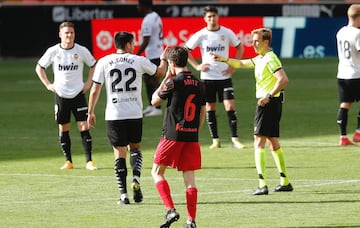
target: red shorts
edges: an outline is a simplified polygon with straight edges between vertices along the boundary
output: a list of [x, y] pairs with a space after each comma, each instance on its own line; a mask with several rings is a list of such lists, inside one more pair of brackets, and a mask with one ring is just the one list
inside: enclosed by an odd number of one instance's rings
[[169, 166], [173, 168], [177, 168], [177, 170], [182, 171], [188, 171], [201, 169], [201, 155], [200, 146], [198, 142], [181, 142], [164, 139], [162, 138], [159, 143], [156, 150], [154, 159], [153, 163], [160, 165]]

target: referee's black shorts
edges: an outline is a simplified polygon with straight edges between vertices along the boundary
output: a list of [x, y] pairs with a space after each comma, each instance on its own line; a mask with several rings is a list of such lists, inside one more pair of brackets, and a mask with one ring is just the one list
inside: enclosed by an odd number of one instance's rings
[[270, 98], [270, 102], [263, 107], [258, 105], [257, 104], [255, 113], [254, 122], [254, 135], [260, 135], [270, 137], [279, 137], [280, 135], [280, 122], [282, 111], [282, 105], [281, 98], [277, 97]]

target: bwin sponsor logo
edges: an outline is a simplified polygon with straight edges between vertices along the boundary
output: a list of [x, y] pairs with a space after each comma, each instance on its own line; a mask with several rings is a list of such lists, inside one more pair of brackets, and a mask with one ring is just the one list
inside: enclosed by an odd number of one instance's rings
[[219, 45], [215, 47], [207, 46], [206, 48], [206, 52], [218, 52], [223, 51], [225, 50], [225, 46], [224, 46]]
[[63, 65], [59, 64], [58, 66], [58, 70], [61, 71], [74, 71], [78, 70], [79, 66], [74, 64], [73, 62], [71, 65]]

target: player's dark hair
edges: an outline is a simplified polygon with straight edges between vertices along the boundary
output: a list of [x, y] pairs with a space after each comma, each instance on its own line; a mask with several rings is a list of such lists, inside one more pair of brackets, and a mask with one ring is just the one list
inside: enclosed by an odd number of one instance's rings
[[207, 5], [209, 6], [205, 6], [204, 9], [203, 16], [205, 16], [208, 12], [212, 12], [216, 14], [218, 14], [218, 9], [214, 6], [213, 6]]
[[151, 8], [152, 8], [153, 4], [152, 0], [139, 0], [138, 4], [140, 5], [147, 6]]
[[171, 61], [175, 62], [176, 66], [181, 67], [185, 67], [187, 64], [188, 55], [188, 51], [186, 48], [178, 46], [168, 49], [167, 54], [167, 58]]
[[127, 43], [128, 43], [132, 42], [134, 38], [133, 34], [126, 32], [117, 32], [115, 35], [114, 40], [115, 48], [118, 49], [125, 49]]

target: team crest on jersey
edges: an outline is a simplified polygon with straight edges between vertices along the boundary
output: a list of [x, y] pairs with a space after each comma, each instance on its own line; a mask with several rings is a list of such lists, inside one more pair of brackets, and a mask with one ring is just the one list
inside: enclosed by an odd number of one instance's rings
[[78, 54], [74, 54], [73, 57], [74, 60], [78, 60], [79, 59], [79, 55]]
[[222, 35], [220, 39], [222, 40], [220, 41], [225, 41], [225, 36]]

